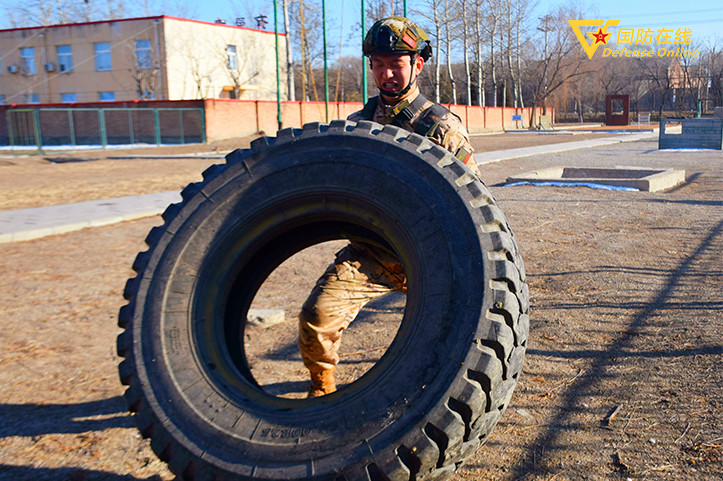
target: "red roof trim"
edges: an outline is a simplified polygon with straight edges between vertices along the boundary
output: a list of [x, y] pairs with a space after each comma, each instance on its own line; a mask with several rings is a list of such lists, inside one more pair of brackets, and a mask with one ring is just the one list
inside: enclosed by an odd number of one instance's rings
[[[76, 26], [95, 25], [107, 23], [124, 22], [165, 19], [210, 25], [215, 26], [239, 29], [248, 30], [263, 33], [274, 34], [274, 31], [264, 30], [225, 24], [221, 24], [192, 19], [191, 19], [163, 15], [159, 16], [128, 18], [87, 22], [49, 25], [45, 26], [24, 27], [9, 29], [0, 29], [0, 33], [4, 32], [21, 31], [67, 27]], [[286, 34], [279, 32], [280, 37]]]

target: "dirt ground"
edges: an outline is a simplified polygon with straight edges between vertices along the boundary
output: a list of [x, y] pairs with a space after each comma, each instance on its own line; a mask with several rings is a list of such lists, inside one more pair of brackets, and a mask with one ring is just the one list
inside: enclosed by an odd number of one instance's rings
[[[218, 158], [205, 158], [201, 155], [197, 158], [149, 158], [140, 156], [160, 155], [204, 154], [217, 157], [237, 148], [248, 148], [253, 137], [216, 142], [209, 145], [191, 145], [115, 150], [48, 153], [44, 155], [13, 155], [7, 152], [0, 156], [0, 169], [5, 175], [0, 176], [0, 210], [4, 210], [53, 205], [182, 189], [190, 182], [200, 179], [200, 174], [207, 166], [224, 161]], [[524, 133], [472, 136], [472, 142], [478, 152], [609, 137], [616, 135], [602, 130], [597, 132], [551, 133], [542, 134]]]
[[[454, 476], [452, 480], [723, 480], [723, 261], [723, 175], [720, 152], [659, 152], [656, 139], [511, 160], [482, 167], [483, 177], [504, 210], [517, 237], [526, 267], [531, 295], [531, 330], [524, 370], [511, 404], [485, 446]], [[0, 480], [170, 480], [174, 478], [137, 432], [123, 402], [115, 352], [116, 320], [125, 280], [133, 275], [130, 267], [149, 229], [162, 221], [155, 217], [18, 243], [0, 244], [0, 319], [5, 327], [0, 336]], [[171, 190], [200, 179], [200, 172], [215, 160], [106, 159], [114, 153], [62, 154], [73, 161], [51, 163], [40, 156], [0, 159], [0, 210]], [[290, 260], [267, 281], [255, 307], [284, 308], [287, 321], [268, 328], [250, 327], [247, 342], [257, 345], [250, 363], [268, 391], [279, 394], [305, 389], [295, 339], [294, 311], [339, 244], [318, 245]], [[665, 192], [614, 192], [584, 188], [506, 187], [500, 185], [512, 174], [554, 165], [675, 167], [686, 171], [687, 183]], [[392, 339], [405, 304], [401, 295], [372, 304], [344, 336], [340, 382], [350, 382], [370, 366]], [[507, 134], [472, 138], [478, 152], [560, 141], [565, 135]], [[602, 134], [567, 135], [568, 142]], [[244, 140], [217, 150], [244, 146]]]

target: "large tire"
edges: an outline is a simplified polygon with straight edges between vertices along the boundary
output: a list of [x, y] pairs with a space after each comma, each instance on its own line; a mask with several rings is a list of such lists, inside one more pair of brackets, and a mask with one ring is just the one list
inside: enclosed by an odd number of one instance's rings
[[[120, 381], [130, 386], [124, 395], [143, 435], [150, 437], [153, 449], [178, 477], [188, 480], [444, 480], [485, 441], [508, 404], [522, 368], [529, 323], [527, 290], [522, 261], [509, 225], [485, 186], [461, 163], [443, 149], [414, 134], [369, 122], [334, 122], [278, 131], [277, 138], [256, 139], [250, 151], [229, 153], [226, 164], [209, 167], [202, 182], [186, 187], [181, 204], [171, 205], [163, 215], [164, 224], [148, 233], [149, 250], [139, 254], [133, 266], [138, 275], [128, 281], [118, 323], [124, 330], [118, 338]], [[408, 300], [399, 331], [383, 358], [358, 380], [328, 396], [304, 400], [278, 398], [265, 393], [254, 380], [244, 354], [245, 314], [263, 279], [286, 258], [310, 245], [338, 238], [361, 239], [391, 247], [403, 262], [408, 280]]]

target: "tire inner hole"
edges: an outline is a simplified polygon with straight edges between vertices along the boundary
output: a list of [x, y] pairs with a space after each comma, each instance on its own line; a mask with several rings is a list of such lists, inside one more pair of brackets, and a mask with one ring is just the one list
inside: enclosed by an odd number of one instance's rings
[[[334, 261], [336, 253], [348, 244], [348, 240], [334, 240], [315, 244], [289, 257], [266, 278], [254, 297], [250, 307], [243, 337], [246, 360], [255, 380], [267, 394], [282, 398], [297, 399], [306, 398], [309, 386], [309, 373], [303, 362], [297, 343], [299, 334], [298, 315], [301, 307], [319, 278], [330, 263]], [[339, 350], [340, 361], [336, 368], [335, 376], [337, 389], [341, 390], [361, 377], [379, 361], [392, 343], [400, 327], [406, 306], [407, 296], [399, 292], [390, 292], [368, 302], [343, 333]]]

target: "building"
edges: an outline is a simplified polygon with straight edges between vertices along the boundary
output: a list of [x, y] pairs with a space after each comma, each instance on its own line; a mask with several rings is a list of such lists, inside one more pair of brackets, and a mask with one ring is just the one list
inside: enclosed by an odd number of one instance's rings
[[[257, 100], [276, 100], [276, 39], [274, 33], [263, 30], [164, 16], [0, 30], [0, 104], [41, 104], [147, 100], [180, 100], [221, 98]], [[287, 98], [286, 65], [282, 61], [280, 86], [282, 100]], [[279, 52], [285, 52], [285, 35], [279, 34]]]

